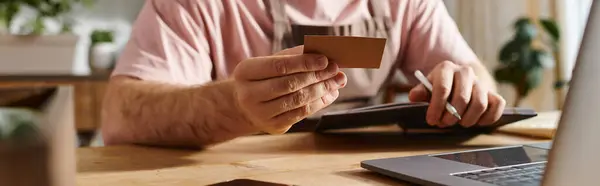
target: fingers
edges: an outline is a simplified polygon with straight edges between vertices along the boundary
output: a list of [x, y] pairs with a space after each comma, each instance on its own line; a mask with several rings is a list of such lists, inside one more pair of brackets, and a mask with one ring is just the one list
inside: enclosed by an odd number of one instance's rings
[[329, 62], [325, 56], [321, 55], [305, 54], [307, 55], [284, 55], [264, 57], [251, 58], [241, 63], [235, 68], [234, 77], [238, 80], [254, 81], [289, 75], [301, 72], [319, 71], [325, 69], [328, 65]]
[[[477, 82], [477, 77], [471, 66], [459, 66], [449, 62], [445, 62], [436, 66], [433, 71], [429, 74], [428, 78], [431, 82], [433, 86], [429, 105], [426, 118], [427, 123], [441, 127], [447, 127], [459, 123], [465, 127], [470, 127], [476, 124], [487, 125], [493, 124], [500, 119], [506, 105], [505, 100], [499, 95], [489, 91], [488, 87]], [[419, 85], [411, 90], [408, 98], [412, 101], [426, 101], [428, 97], [427, 92], [423, 85]], [[456, 110], [462, 119], [460, 120], [446, 110], [446, 105], [448, 101]]]
[[342, 88], [345, 86], [347, 80], [345, 74], [340, 72], [338, 75], [325, 81], [308, 86], [292, 93], [278, 98], [264, 103], [264, 110], [275, 111], [278, 112], [270, 112], [264, 117], [273, 117], [281, 114], [301, 107], [332, 92]]
[[495, 123], [501, 117], [506, 105], [506, 101], [499, 95], [495, 93], [489, 92], [491, 93], [487, 94], [488, 98], [488, 110], [485, 111], [483, 115], [477, 123], [484, 126], [491, 125]]
[[339, 94], [338, 90], [327, 93], [329, 94], [312, 101], [305, 105], [290, 111], [286, 112], [275, 117], [272, 121], [276, 125], [272, 125], [269, 129], [265, 129], [265, 132], [272, 134], [280, 134], [284, 133], [291, 128], [292, 124], [296, 123], [308, 116], [320, 110], [329, 105], [338, 98]]
[[[276, 98], [295, 92], [306, 87], [329, 79], [339, 74], [340, 71], [338, 66], [334, 63], [330, 63], [326, 69], [321, 71], [297, 73], [292, 75], [274, 78], [262, 81], [254, 81], [246, 82], [250, 88], [248, 90], [255, 90], [247, 93], [248, 95], [253, 97], [257, 101], [269, 101]], [[267, 91], [255, 91], [257, 90], [269, 90]]]
[[427, 122], [432, 125], [442, 125], [441, 121], [442, 115], [445, 111], [445, 106], [452, 90], [453, 83], [454, 69], [456, 65], [450, 62], [444, 62], [434, 69], [434, 74], [430, 75], [429, 79], [432, 83], [432, 95], [429, 107], [427, 111]]
[[[452, 97], [450, 103], [457, 110], [458, 114], [462, 116], [466, 110], [470, 101], [471, 97], [473, 84], [475, 79], [475, 76], [471, 68], [463, 67], [454, 73], [454, 80]], [[442, 119], [442, 123], [444, 126], [448, 126], [456, 124], [459, 120], [455, 116], [446, 111]]]
[[429, 92], [425, 87], [424, 85], [420, 84], [415, 87], [409, 92], [409, 100], [412, 102], [424, 102], [429, 101], [430, 97], [431, 96]]
[[488, 91], [484, 90], [485, 89], [481, 86], [476, 82], [475, 82], [473, 86], [473, 90], [468, 108], [464, 115], [463, 114], [462, 119], [459, 123], [463, 126], [466, 127], [470, 127], [476, 124], [483, 114], [488, 107]]
[[338, 89], [343, 88], [347, 81], [345, 74], [341, 73], [337, 65], [329, 62], [325, 56], [314, 54], [302, 54], [303, 46], [300, 46], [284, 50], [271, 56], [246, 59], [237, 65], [233, 74], [233, 82], [237, 104], [248, 123], [258, 130], [271, 133], [282, 133], [287, 131], [292, 125], [311, 114], [332, 103], [339, 95]]

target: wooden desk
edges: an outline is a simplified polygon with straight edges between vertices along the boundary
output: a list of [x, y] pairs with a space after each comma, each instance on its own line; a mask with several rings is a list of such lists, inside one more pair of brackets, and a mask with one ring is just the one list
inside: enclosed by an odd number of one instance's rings
[[121, 146], [98, 148], [78, 148], [78, 170], [77, 183], [82, 186], [109, 185], [129, 186], [146, 185], [163, 185], [194, 186], [211, 184], [238, 178], [246, 178], [280, 183], [302, 185], [408, 185], [408, 184], [364, 170], [359, 165], [360, 161], [370, 159], [417, 155], [504, 145], [542, 142], [545, 140], [502, 134], [479, 135], [473, 138], [435, 135], [423, 136], [404, 136], [393, 128], [384, 132], [351, 132], [328, 134], [299, 133], [276, 136], [255, 136], [239, 138], [203, 151], [176, 150], [145, 147]]
[[72, 75], [68, 74], [62, 75], [0, 75], [0, 88], [20, 88], [43, 87], [54, 87], [62, 85], [72, 85], [81, 83], [92, 82], [106, 82], [110, 74], [108, 73], [96, 73], [98, 74], [86, 75]]
[[101, 104], [109, 77], [109, 72], [98, 72], [88, 75], [59, 74], [37, 75], [0, 75], [0, 89], [6, 89], [19, 90], [21, 93], [11, 94], [12, 100], [18, 100], [26, 98], [35, 94], [37, 89], [42, 88], [67, 87], [73, 87], [73, 95], [72, 97], [74, 106], [73, 115], [75, 118], [75, 126], [78, 132], [85, 135], [85, 143], [88, 143], [94, 132], [100, 125], [100, 112]]

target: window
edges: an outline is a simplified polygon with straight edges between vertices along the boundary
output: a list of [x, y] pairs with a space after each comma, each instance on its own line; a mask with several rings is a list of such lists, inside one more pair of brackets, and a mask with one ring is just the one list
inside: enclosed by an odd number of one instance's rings
[[557, 20], [561, 28], [562, 38], [561, 55], [562, 65], [563, 63], [562, 73], [567, 80], [571, 77], [571, 72], [576, 60], [579, 47], [588, 16], [592, 1], [593, 0], [556, 0], [558, 9], [557, 10]]

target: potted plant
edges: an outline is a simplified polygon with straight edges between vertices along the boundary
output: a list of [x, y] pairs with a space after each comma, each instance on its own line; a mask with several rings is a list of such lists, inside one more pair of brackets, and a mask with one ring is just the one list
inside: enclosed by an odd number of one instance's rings
[[[83, 7], [91, 5], [92, 0], [4, 0], [0, 2], [0, 43], [0, 73], [5, 74], [73, 74], [75, 50], [78, 40], [77, 36], [69, 32], [74, 21], [69, 14], [75, 7], [79, 6]], [[51, 24], [60, 28], [58, 31], [48, 29]], [[15, 20], [26, 20], [19, 23]]]
[[107, 72], [114, 67], [114, 63], [116, 54], [115, 54], [118, 48], [114, 42], [114, 35], [113, 31], [109, 30], [99, 29], [92, 32], [90, 37], [91, 43], [89, 52], [89, 56], [90, 66], [94, 72]]
[[505, 44], [501, 49], [498, 56], [501, 64], [494, 72], [495, 79], [500, 83], [505, 83], [512, 84], [516, 92], [516, 98], [513, 105], [519, 106], [522, 99], [526, 97], [532, 90], [540, 85], [543, 77], [543, 70], [554, 66], [554, 52], [558, 50], [560, 34], [557, 24], [554, 20], [548, 19], [531, 20], [530, 18], [520, 18], [515, 22], [514, 27], [515, 33], [512, 39]]

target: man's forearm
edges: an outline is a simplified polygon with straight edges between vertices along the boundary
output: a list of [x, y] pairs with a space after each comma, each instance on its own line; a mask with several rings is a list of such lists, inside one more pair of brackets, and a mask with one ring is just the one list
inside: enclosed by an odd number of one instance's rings
[[239, 136], [256, 132], [247, 121], [236, 105], [232, 83], [228, 81], [222, 81], [194, 87], [170, 85], [136, 80], [124, 77], [119, 77], [112, 79], [105, 98], [102, 114], [103, 118], [102, 132], [106, 144], [138, 144], [195, 147], [203, 147], [232, 139]]

